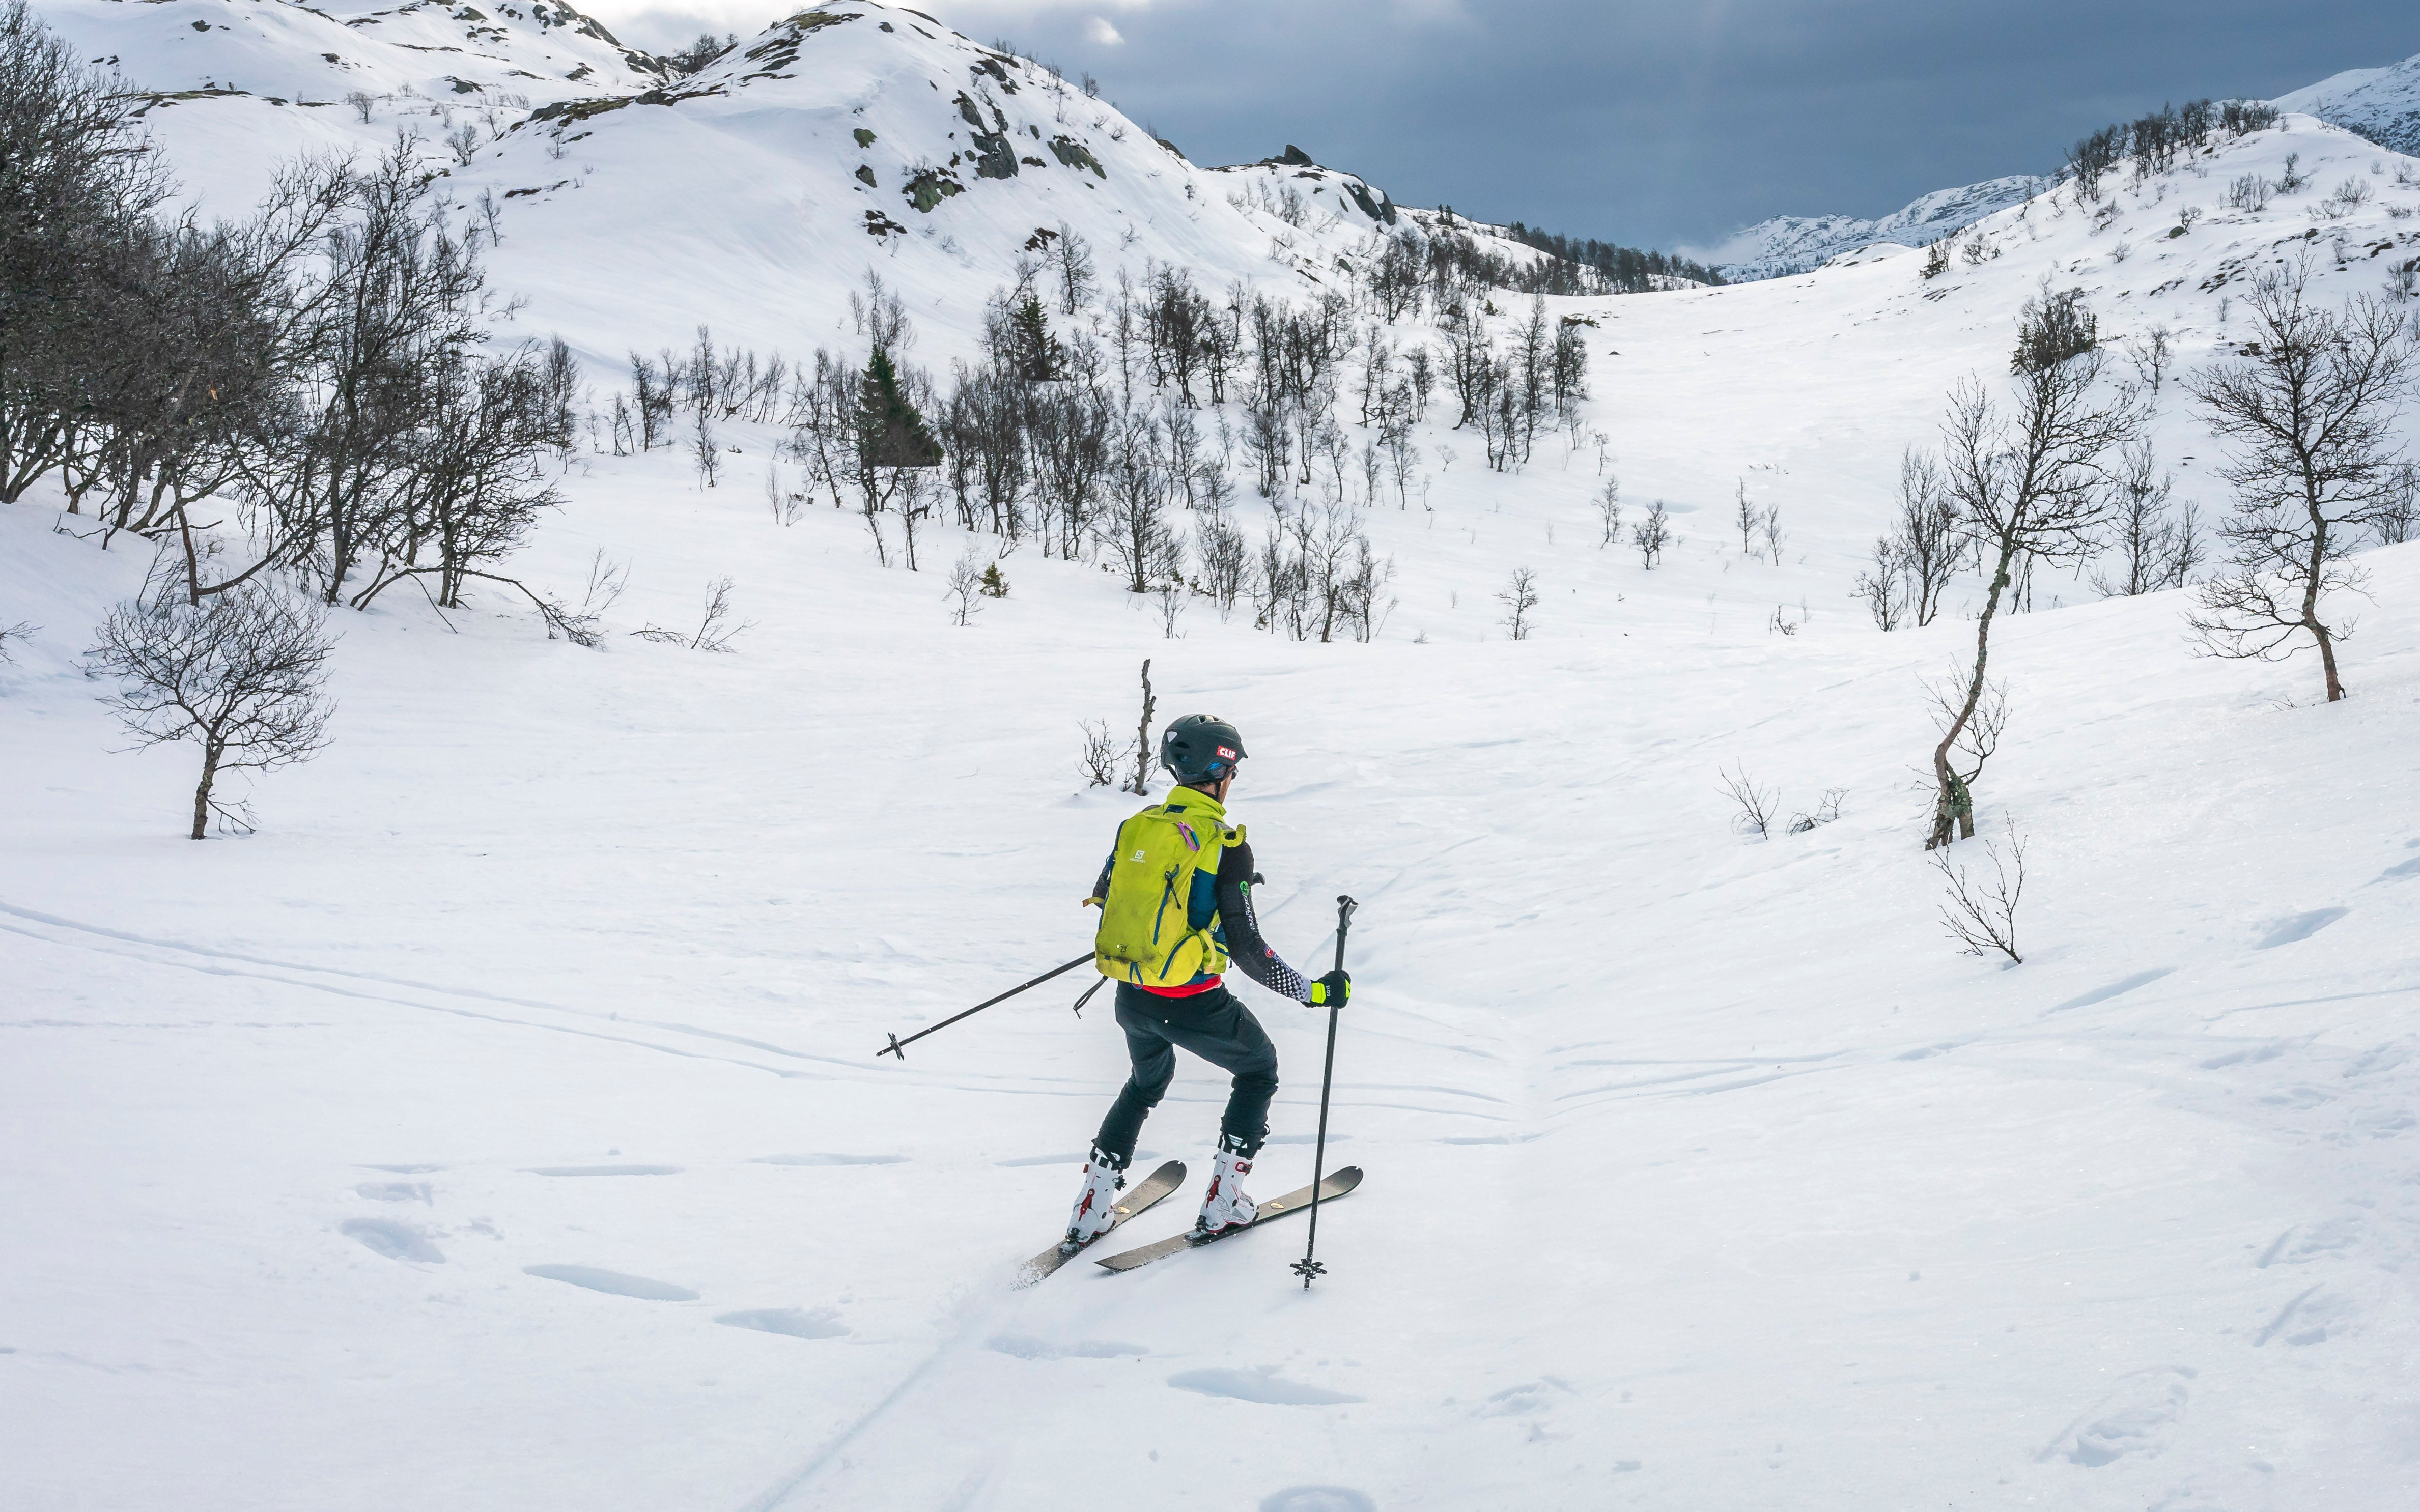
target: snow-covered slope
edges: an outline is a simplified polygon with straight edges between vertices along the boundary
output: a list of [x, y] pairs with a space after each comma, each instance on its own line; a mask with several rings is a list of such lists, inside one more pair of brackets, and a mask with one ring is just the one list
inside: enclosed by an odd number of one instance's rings
[[[2420, 1398], [2420, 821], [2405, 790], [2420, 727], [2420, 545], [2376, 549], [2343, 705], [2313, 706], [2313, 670], [2195, 657], [2178, 594], [2106, 603], [2062, 577], [1995, 635], [2015, 716], [1982, 789], [1982, 823], [2030, 836], [2023, 966], [1973, 962], [1942, 938], [1908, 776], [1931, 742], [1920, 679], [1974, 645], [1965, 621], [1881, 636], [1846, 597], [1905, 446], [1929, 442], [1949, 383], [2004, 373], [2014, 311], [2045, 277], [2084, 289], [2111, 343], [2165, 327], [2180, 370], [2231, 350], [2250, 274], [2307, 253], [2322, 301], [2371, 291], [2420, 241], [2420, 167], [2304, 116], [2083, 208], [2065, 191], [1985, 217], [1938, 278], [1903, 255], [1735, 287], [1553, 302], [1592, 325], [1586, 444], [1491, 474], [1439, 403], [1409, 507], [1368, 510], [1402, 600], [1375, 644], [1295, 644], [1190, 607], [1175, 636], [1089, 565], [1008, 555], [1009, 595], [950, 625], [936, 575], [878, 567], [857, 517], [821, 506], [781, 524], [755, 485], [777, 434], [734, 422], [726, 486], [707, 492], [678, 455], [582, 455], [517, 572], [573, 594], [597, 550], [633, 570], [604, 651], [572, 649], [500, 596], [445, 618], [396, 595], [343, 621], [334, 746], [260, 788], [261, 833], [198, 845], [176, 838], [193, 774], [183, 750], [128, 755], [74, 658], [142, 560], [57, 532], [40, 501], [0, 511], [0, 623], [39, 626], [0, 681], [0, 1462], [26, 1505], [309, 1512], [366, 1503], [457, 1511], [1134, 1506], [1304, 1512], [1417, 1507], [2403, 1509], [2420, 1493], [2410, 1403]], [[1018, 237], [1067, 218], [1114, 264], [1158, 248], [1301, 293], [1372, 226], [1230, 206], [1225, 187], [1306, 184], [1300, 163], [1211, 174], [988, 73], [980, 52], [863, 16], [703, 75], [678, 102], [554, 115], [484, 150], [460, 187], [512, 188], [497, 276], [596, 355], [716, 330], [759, 345], [858, 341], [839, 302], [870, 265], [910, 292], [925, 362], [961, 350]], [[1370, 1175], [1320, 1226], [1328, 1275], [1306, 1295], [1283, 1227], [1116, 1279], [1079, 1266], [1017, 1292], [1013, 1267], [1052, 1239], [1125, 1057], [1114, 1026], [1052, 984], [877, 1063], [873, 1049], [1085, 949], [1080, 895], [1129, 800], [1078, 786], [1078, 722], [1129, 726], [1145, 656], [1166, 717], [1209, 708], [1251, 737], [1236, 804], [1266, 872], [1262, 922], [1297, 964], [1323, 959], [1337, 893], [1358, 896], [1329, 1152]], [[1307, 1180], [1324, 1021], [1247, 986], [1285, 1076], [1256, 1191]], [[1763, 841], [1737, 834], [1718, 774], [1743, 765], [1797, 810], [1845, 788], [1840, 820]], [[728, 575], [753, 626], [721, 657], [636, 640]], [[1142, 1143], [1204, 1166], [1223, 1081], [1188, 1060]], [[2155, 438], [2184, 495], [2221, 510], [2220, 453], [2169, 382]], [[1600, 465], [1679, 529], [1660, 567], [1599, 543]], [[990, 137], [1045, 144], [1012, 179], [971, 172], [962, 87]], [[1727, 519], [1740, 484], [1787, 529], [1779, 561], [1744, 556]], [[1507, 640], [1496, 594], [1526, 565], [1542, 590], [1533, 637]], [[2291, 152], [2309, 187], [2230, 209], [2230, 179], [2280, 177]], [[959, 193], [917, 210], [903, 181], [956, 155]], [[1192, 1191], [1127, 1231], [1136, 1243], [1183, 1228]], [[992, 542], [936, 525], [927, 563]], [[1057, 128], [1104, 170], [1058, 162]]]
[[2420, 54], [2387, 68], [2348, 70], [2273, 100], [2279, 109], [2313, 115], [2405, 154], [2420, 153]]
[[[2032, 176], [2010, 176], [1927, 193], [1891, 215], [1870, 220], [1843, 215], [1775, 217], [1745, 227], [1714, 247], [1694, 254], [1733, 282], [1783, 276], [1819, 267], [1837, 256], [1878, 242], [1920, 247], [2042, 192], [2050, 179]], [[2405, 154], [2420, 152], [2420, 55], [2387, 68], [2348, 70], [2270, 101], [2282, 111], [2311, 115]]]
[[[984, 300], [1067, 227], [1092, 246], [1104, 287], [1155, 261], [1187, 268], [1203, 288], [1273, 278], [1296, 290], [1337, 280], [1335, 262], [1386, 228], [1391, 206], [1373, 198], [1374, 218], [1349, 193], [1361, 182], [1303, 162], [1207, 172], [1067, 83], [901, 8], [855, 4], [802, 12], [770, 28], [692, 78], [660, 91], [546, 107], [453, 176], [465, 199], [488, 189], [505, 200], [497, 276], [532, 299], [527, 323], [558, 332], [609, 363], [628, 347], [686, 343], [701, 319], [730, 326], [742, 309], [751, 340], [794, 351], [839, 336], [847, 294], [876, 270], [930, 335], [919, 361], [970, 355]], [[611, 260], [579, 254], [613, 243]]]
[[257, 197], [277, 163], [305, 152], [373, 152], [389, 145], [399, 131], [425, 138], [433, 155], [448, 129], [469, 123], [491, 137], [537, 106], [564, 100], [636, 92], [665, 82], [660, 61], [620, 45], [604, 26], [570, 7], [543, 0], [388, 6], [356, 0], [39, 0], [39, 17], [91, 58], [113, 66], [153, 101], [144, 115], [154, 135], [170, 146], [181, 177], [215, 214], [238, 214]]
[[[159, 98], [146, 123], [209, 210], [239, 213], [281, 164], [303, 150], [377, 152], [406, 132], [465, 211], [484, 192], [503, 206], [491, 261], [502, 284], [530, 300], [525, 324], [565, 335], [603, 370], [630, 349], [686, 344], [702, 320], [793, 352], [834, 338], [849, 293], [876, 270], [935, 337], [918, 359], [938, 363], [969, 351], [985, 299], [1067, 226], [1092, 245], [1104, 286], [1161, 263], [1187, 269], [1204, 290], [1267, 282], [1295, 292], [1334, 285], [1379, 235], [1435, 227], [1435, 213], [1398, 209], [1383, 190], [1293, 147], [1257, 163], [1205, 169], [1046, 69], [975, 42], [914, 9], [855, 2], [799, 11], [691, 77], [666, 78], [658, 60], [620, 49], [597, 23], [565, 8], [410, 7], [328, 13], [285, 0], [45, 0], [44, 18]], [[1456, 223], [1497, 256], [1525, 264], [1544, 255], [1482, 225]], [[455, 162], [444, 137], [469, 125], [479, 138], [468, 165]]]
[[1714, 248], [1693, 255], [1713, 265], [1727, 281], [1749, 281], [1809, 270], [1842, 254], [1882, 241], [1913, 247], [1939, 239], [2000, 210], [2018, 205], [2046, 187], [2047, 180], [2024, 175], [1926, 193], [1892, 214], [1872, 220], [1841, 215], [1809, 217], [1779, 216], [1747, 226]]

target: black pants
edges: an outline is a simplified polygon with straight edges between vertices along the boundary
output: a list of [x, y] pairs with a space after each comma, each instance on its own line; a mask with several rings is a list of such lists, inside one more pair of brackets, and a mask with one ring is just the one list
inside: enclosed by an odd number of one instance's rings
[[1233, 1074], [1233, 1085], [1220, 1133], [1242, 1146], [1247, 1158], [1255, 1153], [1267, 1133], [1266, 1111], [1278, 1085], [1276, 1054], [1272, 1042], [1250, 1011], [1223, 986], [1190, 997], [1164, 997], [1121, 982], [1116, 993], [1116, 1017], [1126, 1037], [1133, 1072], [1098, 1132], [1097, 1148], [1124, 1163], [1131, 1160], [1142, 1122], [1166, 1091], [1175, 1072], [1175, 1048], [1186, 1049]]

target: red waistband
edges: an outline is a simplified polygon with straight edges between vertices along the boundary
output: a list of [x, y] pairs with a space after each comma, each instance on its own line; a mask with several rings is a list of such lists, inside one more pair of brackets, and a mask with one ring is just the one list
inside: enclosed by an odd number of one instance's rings
[[1160, 996], [1182, 998], [1201, 995], [1222, 986], [1221, 978], [1214, 976], [1203, 981], [1189, 984], [1180, 987], [1163, 988], [1138, 984], [1142, 991]]

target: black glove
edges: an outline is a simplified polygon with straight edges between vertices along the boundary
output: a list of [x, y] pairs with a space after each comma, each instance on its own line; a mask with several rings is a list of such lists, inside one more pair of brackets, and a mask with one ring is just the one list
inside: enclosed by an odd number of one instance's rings
[[1312, 1006], [1330, 1006], [1341, 1007], [1348, 1003], [1351, 997], [1351, 980], [1348, 972], [1339, 968], [1315, 980], [1311, 985], [1311, 995], [1308, 1001]]

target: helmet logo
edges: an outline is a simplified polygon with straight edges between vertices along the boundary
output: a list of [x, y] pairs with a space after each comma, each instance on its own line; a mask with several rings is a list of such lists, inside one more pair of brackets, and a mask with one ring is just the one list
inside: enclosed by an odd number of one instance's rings
[[1237, 759], [1237, 751], [1222, 746], [1218, 748], [1218, 753], [1220, 758], [1231, 761]]

